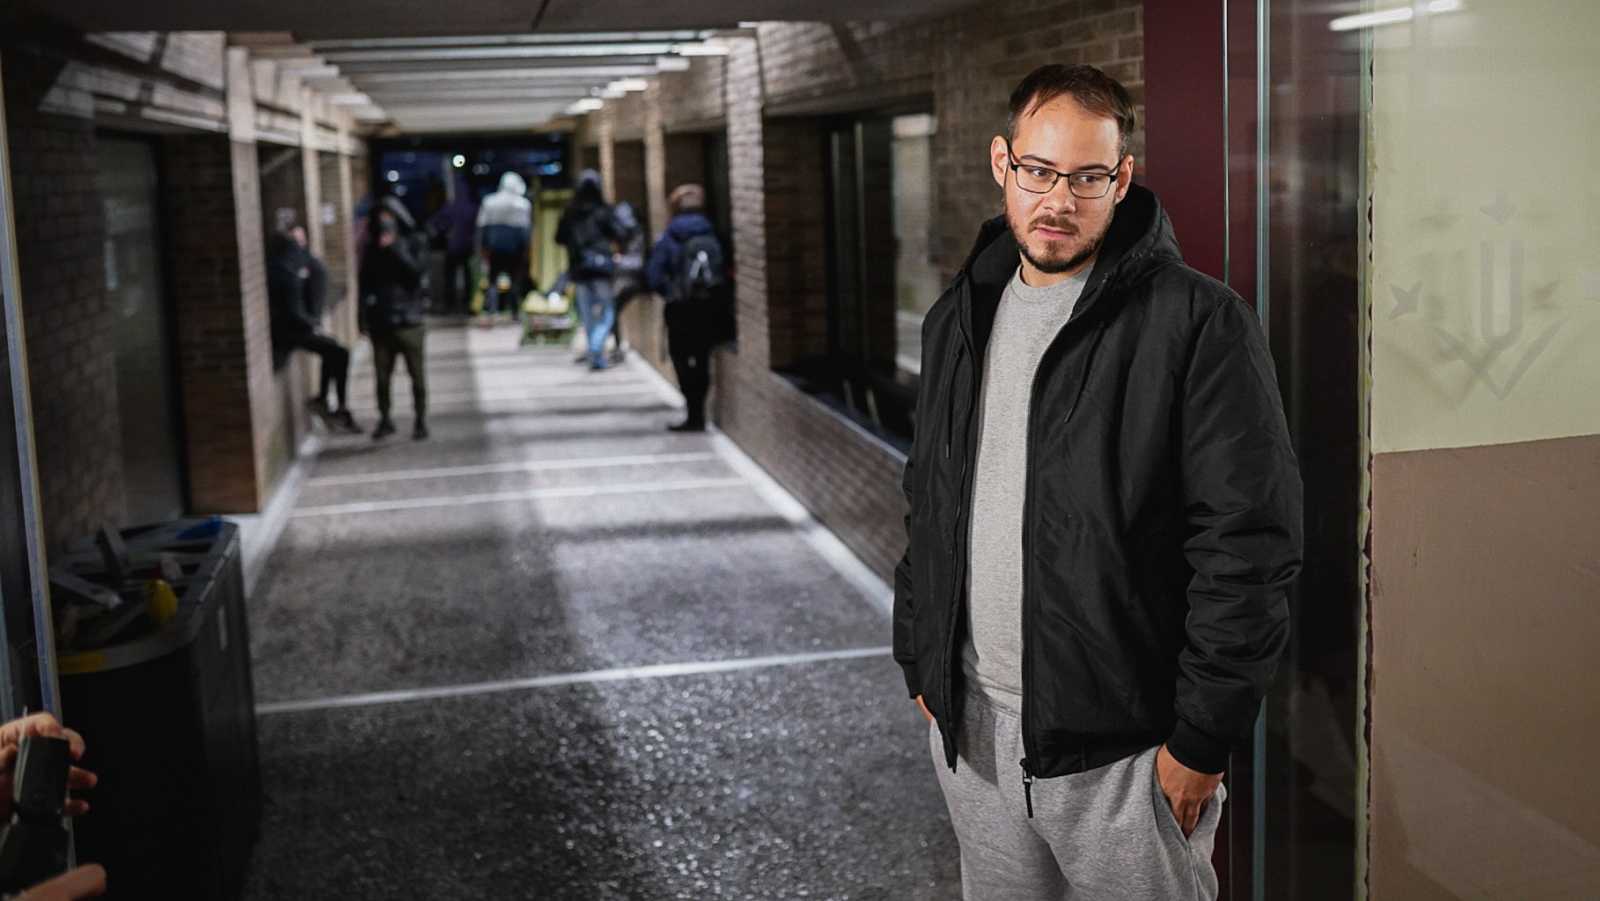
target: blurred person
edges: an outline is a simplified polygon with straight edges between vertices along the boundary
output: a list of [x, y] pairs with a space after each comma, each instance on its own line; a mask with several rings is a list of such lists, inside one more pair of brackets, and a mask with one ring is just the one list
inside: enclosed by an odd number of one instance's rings
[[372, 435], [374, 441], [383, 439], [397, 432], [391, 417], [391, 381], [397, 358], [403, 358], [412, 384], [414, 418], [413, 438], [420, 441], [430, 435], [426, 424], [425, 323], [426, 299], [424, 295], [426, 237], [420, 234], [402, 206], [385, 204], [371, 218], [373, 234], [359, 274], [361, 300], [360, 327], [372, 342], [380, 420]]
[[1091, 66], [1044, 66], [1027, 76], [1012, 94], [1006, 132], [993, 138], [987, 163], [1004, 199], [1004, 215], [986, 223], [958, 276], [926, 317], [914, 443], [904, 472], [909, 546], [895, 573], [893, 648], [910, 694], [930, 723], [930, 748], [960, 848], [963, 891], [967, 899], [1214, 899], [1219, 885], [1210, 860], [1226, 791], [1221, 784], [1230, 749], [1246, 744], [1288, 637], [1287, 593], [1301, 562], [1301, 485], [1267, 346], [1253, 310], [1230, 289], [1184, 265], [1167, 216], [1151, 191], [1132, 183], [1134, 108], [1126, 88]]
[[305, 228], [295, 225], [286, 232], [275, 233], [269, 243], [267, 270], [272, 345], [280, 363], [294, 350], [305, 350], [320, 357], [320, 392], [307, 403], [309, 409], [331, 429], [352, 432], [361, 431], [346, 404], [350, 352], [347, 348], [322, 330], [327, 284], [327, 269], [308, 249]]
[[444, 238], [445, 264], [443, 289], [444, 311], [451, 313], [469, 313], [473, 287], [469, 263], [475, 250], [479, 204], [468, 180], [459, 174], [455, 179], [455, 193], [453, 198], [430, 218], [428, 224], [429, 231]]
[[623, 237], [612, 209], [606, 202], [602, 192], [600, 175], [593, 170], [584, 170], [575, 193], [559, 220], [556, 241], [567, 249], [568, 273], [574, 286], [578, 308], [584, 328], [591, 371], [601, 371], [609, 367], [604, 348], [616, 319], [612, 279], [616, 271], [614, 244]]
[[726, 286], [726, 265], [723, 250], [710, 220], [704, 213], [705, 191], [699, 184], [687, 184], [677, 187], [668, 198], [672, 217], [666, 230], [651, 252], [647, 274], [648, 286], [665, 300], [664, 313], [671, 359], [686, 403], [686, 420], [668, 428], [678, 432], [698, 432], [706, 430], [705, 401], [710, 385], [711, 350], [717, 339], [717, 316]]
[[529, 267], [528, 256], [532, 235], [532, 204], [527, 198], [527, 184], [517, 173], [508, 171], [502, 175], [498, 190], [484, 198], [476, 220], [479, 249], [488, 265], [488, 284], [485, 294], [484, 313], [491, 319], [499, 313], [502, 301], [514, 316], [520, 307]]
[[[83, 738], [76, 731], [63, 727], [51, 713], [43, 712], [25, 716], [0, 725], [0, 820], [7, 821], [11, 818], [15, 768], [23, 739], [30, 736], [63, 739], [69, 742], [69, 755], [72, 761], [80, 761], [86, 750]], [[85, 864], [30, 888], [16, 897], [21, 901], [72, 901], [100, 896], [107, 890], [106, 871], [98, 864]], [[68, 771], [68, 792], [79, 792], [91, 789], [98, 783], [98, 776], [73, 764]], [[69, 796], [64, 807], [65, 814], [75, 817], [88, 813], [90, 807], [87, 801]]]
[[612, 280], [616, 312], [612, 330], [614, 349], [611, 358], [614, 363], [625, 359], [628, 347], [622, 331], [623, 314], [629, 302], [639, 295], [649, 291], [646, 275], [646, 233], [632, 205], [624, 200], [614, 207], [614, 213], [620, 236], [618, 240], [619, 249], [615, 259], [616, 270]]

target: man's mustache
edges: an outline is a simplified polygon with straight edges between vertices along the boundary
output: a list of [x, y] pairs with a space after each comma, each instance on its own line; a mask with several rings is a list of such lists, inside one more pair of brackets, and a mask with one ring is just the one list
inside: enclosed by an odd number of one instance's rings
[[1077, 227], [1069, 220], [1063, 219], [1059, 219], [1042, 218], [1034, 221], [1030, 227], [1035, 228], [1044, 227], [1064, 232], [1070, 235], [1075, 235], [1078, 231]]

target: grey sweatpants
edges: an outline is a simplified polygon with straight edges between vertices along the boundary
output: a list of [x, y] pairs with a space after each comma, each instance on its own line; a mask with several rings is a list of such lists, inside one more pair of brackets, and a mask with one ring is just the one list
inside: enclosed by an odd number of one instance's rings
[[1203, 810], [1197, 830], [1186, 840], [1155, 775], [1156, 748], [1081, 774], [1036, 780], [1032, 788], [1034, 818], [1028, 819], [1024, 795], [1020, 719], [975, 692], [968, 696], [958, 742], [959, 763], [955, 774], [946, 766], [938, 729], [930, 725], [930, 744], [938, 777], [960, 846], [963, 895], [966, 901], [1061, 901], [1215, 901], [1219, 885], [1210, 858], [1226, 791], [1222, 786]]

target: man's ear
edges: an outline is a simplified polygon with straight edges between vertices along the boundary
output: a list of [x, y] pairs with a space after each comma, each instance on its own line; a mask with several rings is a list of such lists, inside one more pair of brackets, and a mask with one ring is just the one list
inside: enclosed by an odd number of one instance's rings
[[1135, 158], [1131, 155], [1127, 155], [1119, 166], [1119, 173], [1118, 186], [1115, 199], [1118, 204], [1123, 200], [1131, 187], [1135, 164]]
[[991, 140], [991, 154], [990, 158], [992, 175], [997, 185], [1003, 189], [1006, 185], [1006, 176], [1009, 166], [1009, 156], [1008, 147], [1005, 139], [997, 135]]

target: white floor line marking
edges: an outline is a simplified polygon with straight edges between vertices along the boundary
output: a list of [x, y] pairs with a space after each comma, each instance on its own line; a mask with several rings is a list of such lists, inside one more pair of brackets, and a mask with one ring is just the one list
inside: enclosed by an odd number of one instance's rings
[[717, 454], [710, 452], [622, 456], [602, 458], [554, 460], [527, 460], [493, 464], [401, 470], [371, 473], [314, 477], [305, 482], [306, 487], [363, 484], [514, 472], [535, 472], [694, 462], [717, 459]]
[[511, 501], [576, 498], [585, 498], [608, 495], [643, 494], [723, 488], [751, 488], [744, 478], [725, 478], [596, 486], [583, 486], [430, 497], [385, 501], [361, 502], [300, 508], [292, 514], [292, 518], [301, 518], [488, 504]]
[[[792, 524], [817, 553], [833, 566], [838, 573], [855, 587], [872, 606], [886, 616], [893, 615], [893, 589], [879, 574], [868, 566], [828, 528], [816, 520], [804, 506], [729, 438], [713, 426], [708, 432], [713, 447], [731, 468], [745, 477], [753, 488], [782, 516]], [[650, 365], [631, 356], [627, 364], [655, 383], [662, 396], [681, 405], [683, 397], [670, 382]]]
[[629, 667], [431, 688], [400, 690], [261, 704], [255, 709], [258, 715], [264, 715], [371, 706], [464, 697], [581, 684], [588, 684], [732, 672], [753, 669], [800, 665], [827, 661], [857, 659], [891, 655], [891, 647], [881, 646], [833, 651], [722, 660]]
[[730, 467], [745, 477], [750, 484], [778, 513], [795, 527], [815, 552], [821, 556], [875, 608], [888, 617], [893, 612], [893, 590], [877, 572], [868, 566], [828, 528], [814, 518], [807, 509], [730, 439], [718, 431], [711, 436], [712, 444]]

